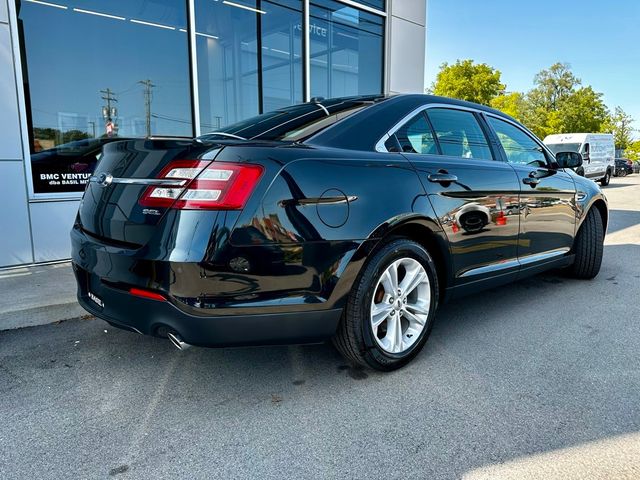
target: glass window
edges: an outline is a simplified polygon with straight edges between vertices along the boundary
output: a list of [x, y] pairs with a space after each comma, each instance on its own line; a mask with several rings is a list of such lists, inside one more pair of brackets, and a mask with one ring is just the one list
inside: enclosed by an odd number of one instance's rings
[[488, 117], [488, 121], [495, 131], [504, 150], [509, 163], [542, 166], [547, 166], [547, 160], [542, 148], [530, 136], [520, 129], [510, 123], [500, 120], [494, 117]]
[[434, 108], [427, 111], [428, 116], [434, 129], [443, 155], [458, 157], [481, 159], [492, 159], [492, 155], [486, 137], [473, 113], [454, 109]]
[[265, 16], [264, 10], [258, 10], [255, 1], [227, 2], [207, 0], [195, 0], [196, 42], [200, 119], [200, 126], [203, 133], [218, 130], [224, 126], [255, 115], [259, 112], [258, 93], [258, 61], [257, 16]]
[[438, 154], [437, 146], [435, 142], [431, 128], [428, 123], [424, 114], [421, 112], [409, 121], [398, 130], [395, 135], [402, 151], [406, 153], [434, 154]]
[[302, 42], [301, 28], [302, 16], [302, 2], [298, 0], [276, 0], [260, 2], [260, 9], [266, 12], [259, 16], [261, 36], [262, 85], [262, 111], [269, 111], [303, 101]]
[[309, 103], [291, 106], [253, 117], [225, 127], [216, 133], [201, 135], [200, 140], [216, 140], [225, 134], [229, 134], [247, 139], [259, 138], [266, 140], [300, 141], [334, 124], [340, 120], [372, 104], [374, 99], [328, 99], [321, 104]]
[[566, 152], [579, 152], [583, 144], [577, 143], [560, 143], [556, 144], [545, 144], [553, 153]]
[[310, 32], [311, 96], [328, 98], [364, 94], [382, 93], [383, 65], [383, 41], [384, 19], [379, 16], [353, 8], [332, 0], [312, 0], [310, 11]]
[[186, 3], [172, 0], [116, 0], [108, 2], [93, 0], [74, 1], [53, 0], [49, 2], [18, 2], [18, 13], [24, 51], [23, 68], [28, 115], [33, 189], [35, 193], [81, 192], [93, 171], [102, 144], [118, 138], [164, 135], [192, 136], [190, 84], [186, 27]]

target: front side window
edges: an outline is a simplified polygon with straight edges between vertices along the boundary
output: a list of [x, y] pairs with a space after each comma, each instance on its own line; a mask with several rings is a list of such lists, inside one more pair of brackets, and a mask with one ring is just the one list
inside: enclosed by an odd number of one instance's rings
[[514, 164], [527, 165], [531, 165], [543, 167], [547, 167], [547, 160], [542, 148], [526, 133], [512, 124], [494, 117], [489, 116], [488, 121], [496, 133], [501, 144], [505, 152], [508, 162]]
[[421, 112], [397, 130], [395, 136], [402, 152], [408, 153], [431, 154], [437, 154], [438, 152], [431, 128], [428, 123], [424, 114]]
[[485, 135], [474, 114], [468, 111], [440, 108], [436, 108], [426, 111], [433, 127], [443, 155], [456, 157], [491, 160], [492, 154]]
[[23, 65], [31, 157], [33, 188], [35, 194], [82, 192], [93, 171], [102, 145], [119, 138], [143, 137], [156, 135], [192, 136], [192, 129], [186, 3], [172, 0], [135, 0], [106, 2], [97, 0], [56, 0], [49, 2], [18, 2], [18, 17], [24, 50]]

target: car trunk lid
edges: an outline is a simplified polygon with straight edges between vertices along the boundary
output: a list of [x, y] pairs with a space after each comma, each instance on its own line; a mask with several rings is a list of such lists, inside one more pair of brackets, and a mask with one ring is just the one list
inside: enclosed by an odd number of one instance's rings
[[139, 139], [116, 142], [105, 145], [101, 158], [94, 175], [88, 185], [79, 209], [79, 220], [84, 231], [102, 240], [133, 247], [138, 247], [146, 244], [169, 209], [171, 205], [147, 207], [141, 204], [140, 199], [151, 185], [185, 184], [185, 180], [173, 179], [159, 179], [158, 176], [169, 163], [177, 159], [213, 160], [220, 150], [218, 146], [210, 144], [206, 145], [193, 140], [169, 139]]

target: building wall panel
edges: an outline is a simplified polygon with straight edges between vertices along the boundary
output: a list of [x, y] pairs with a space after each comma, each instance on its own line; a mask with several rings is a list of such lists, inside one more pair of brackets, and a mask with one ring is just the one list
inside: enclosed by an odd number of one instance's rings
[[75, 201], [41, 202], [30, 204], [31, 222], [35, 259], [36, 263], [70, 258], [70, 232], [79, 204], [79, 200]]
[[0, 139], [0, 161], [5, 160], [22, 160], [22, 150], [19, 118], [14, 65], [9, 27], [7, 23], [0, 23]]
[[23, 165], [21, 161], [0, 161], [0, 203], [0, 267], [4, 267], [33, 262], [29, 224], [29, 218], [27, 206], [27, 196]]
[[0, 23], [8, 23], [8, 9], [7, 0], [0, 0]]
[[392, 16], [403, 19], [426, 27], [426, 14], [427, 2], [424, 0], [394, 0], [390, 5], [391, 12]]
[[389, 81], [389, 89], [391, 93], [424, 93], [425, 42], [425, 28], [417, 24], [392, 15], [389, 31], [390, 36]]

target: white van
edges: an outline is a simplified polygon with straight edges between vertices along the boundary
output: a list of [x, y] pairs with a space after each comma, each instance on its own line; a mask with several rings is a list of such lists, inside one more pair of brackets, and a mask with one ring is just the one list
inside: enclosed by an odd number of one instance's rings
[[581, 153], [583, 157], [583, 166], [576, 170], [579, 174], [595, 181], [599, 181], [603, 186], [607, 186], [615, 169], [615, 147], [613, 134], [586, 133], [569, 133], [567, 134], [560, 134], [550, 135], [545, 138], [544, 142], [554, 153], [570, 151]]

